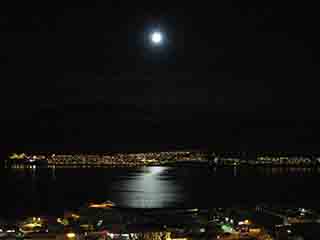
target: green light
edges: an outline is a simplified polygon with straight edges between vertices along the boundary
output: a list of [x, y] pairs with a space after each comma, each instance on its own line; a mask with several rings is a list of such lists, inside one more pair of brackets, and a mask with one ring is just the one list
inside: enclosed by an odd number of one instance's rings
[[224, 224], [221, 226], [221, 229], [225, 232], [232, 233], [233, 232], [233, 228], [228, 225]]

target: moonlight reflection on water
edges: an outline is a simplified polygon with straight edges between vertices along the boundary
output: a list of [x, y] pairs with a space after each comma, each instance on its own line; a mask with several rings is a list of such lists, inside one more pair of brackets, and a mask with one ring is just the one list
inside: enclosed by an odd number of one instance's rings
[[165, 175], [168, 169], [169, 168], [163, 167], [153, 167], [151, 168], [143, 168], [142, 171], [135, 175], [130, 179], [119, 182], [115, 188], [120, 192], [119, 197], [119, 202], [124, 202], [128, 205], [132, 207], [141, 208], [159, 208], [166, 207], [179, 201], [179, 197], [182, 193], [180, 189], [173, 179], [172, 180], [168, 179]]
[[175, 207], [202, 208], [207, 208], [215, 206], [229, 206], [235, 204], [250, 204], [254, 205], [260, 203], [289, 204], [296, 203], [300, 206], [318, 206], [319, 198], [313, 191], [318, 188], [320, 168], [277, 168], [257, 167], [252, 168], [246, 167], [215, 168], [201, 167], [177, 167], [153, 166], [151, 167], [125, 168], [24, 168], [0, 169], [0, 186], [3, 191], [0, 209], [4, 216], [22, 215], [60, 214], [66, 209], [77, 209], [89, 201], [98, 202], [109, 200], [115, 202], [118, 206], [138, 208], [171, 208]]

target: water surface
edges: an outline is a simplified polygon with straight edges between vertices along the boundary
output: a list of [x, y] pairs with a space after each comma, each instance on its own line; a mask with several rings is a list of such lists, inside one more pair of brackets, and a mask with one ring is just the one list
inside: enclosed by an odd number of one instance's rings
[[243, 167], [239, 168], [233, 167], [226, 168], [190, 167], [140, 167], [138, 168], [17, 168], [0, 170], [1, 199], [0, 216], [11, 216], [25, 214], [60, 214], [66, 209], [77, 209], [88, 201], [100, 201], [111, 200], [121, 206], [139, 208], [199, 207], [204, 208], [218, 206], [227, 206], [241, 204], [255, 204], [263, 202], [302, 205], [317, 205], [320, 198], [316, 195], [320, 173], [319, 169], [303, 168], [255, 167]]

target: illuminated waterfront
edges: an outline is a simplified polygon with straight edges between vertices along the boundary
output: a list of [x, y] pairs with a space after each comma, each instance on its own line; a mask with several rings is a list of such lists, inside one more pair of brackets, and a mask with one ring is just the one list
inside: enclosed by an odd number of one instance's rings
[[[295, 224], [299, 224], [298, 230], [304, 224], [318, 224], [319, 198], [314, 192], [317, 187], [320, 172], [319, 168], [273, 167], [247, 167], [241, 166], [221, 167], [168, 167], [164, 166], [120, 167], [105, 167], [101, 168], [66, 166], [41, 167], [34, 165], [22, 165], [1, 170], [0, 179], [0, 186], [6, 194], [2, 194], [1, 217], [5, 219], [19, 219], [29, 216], [63, 216], [69, 212], [74, 212], [83, 216], [89, 213], [85, 211], [87, 203], [101, 203], [110, 199], [120, 210], [109, 214], [93, 214], [95, 221], [99, 221], [104, 218], [125, 221], [129, 221], [143, 224], [144, 228], [139, 228], [135, 225], [125, 226], [132, 231], [148, 231], [152, 239], [157, 239], [164, 234], [172, 233], [171, 238], [179, 236], [184, 239], [196, 239], [200, 236], [220, 236], [220, 239], [239, 239], [241, 231], [247, 231], [246, 225], [241, 223], [248, 219], [254, 222], [251, 226], [251, 236], [259, 236], [259, 239], [266, 239], [270, 231], [277, 225], [279, 234], [288, 234], [288, 230], [295, 232]], [[184, 209], [201, 209], [197, 216], [183, 214]], [[109, 204], [94, 204], [94, 209], [98, 210], [102, 206], [109, 208]], [[292, 224], [290, 229], [283, 223]], [[164, 226], [173, 226], [165, 230]], [[181, 235], [182, 228], [185, 232]]]
[[258, 152], [249, 154], [244, 152], [223, 152], [217, 153], [213, 152], [187, 151], [172, 151], [170, 152], [155, 152], [133, 153], [94, 153], [96, 154], [85, 153], [11, 153], [5, 160], [5, 166], [9, 167], [13, 165], [20, 165], [25, 164], [65, 166], [75, 165], [80, 166], [124, 166], [128, 167], [147, 166], [163, 166], [199, 164], [204, 165], [227, 166], [249, 165], [278, 166], [305, 167], [318, 167], [320, 164], [320, 156], [317, 154], [299, 154], [279, 152]]

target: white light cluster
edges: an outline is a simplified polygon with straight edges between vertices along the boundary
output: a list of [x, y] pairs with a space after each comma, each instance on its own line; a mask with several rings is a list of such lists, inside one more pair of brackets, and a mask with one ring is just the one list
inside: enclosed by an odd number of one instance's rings
[[151, 40], [153, 44], [158, 45], [162, 43], [163, 41], [163, 36], [161, 32], [157, 31], [156, 31], [152, 33], [150, 37]]

